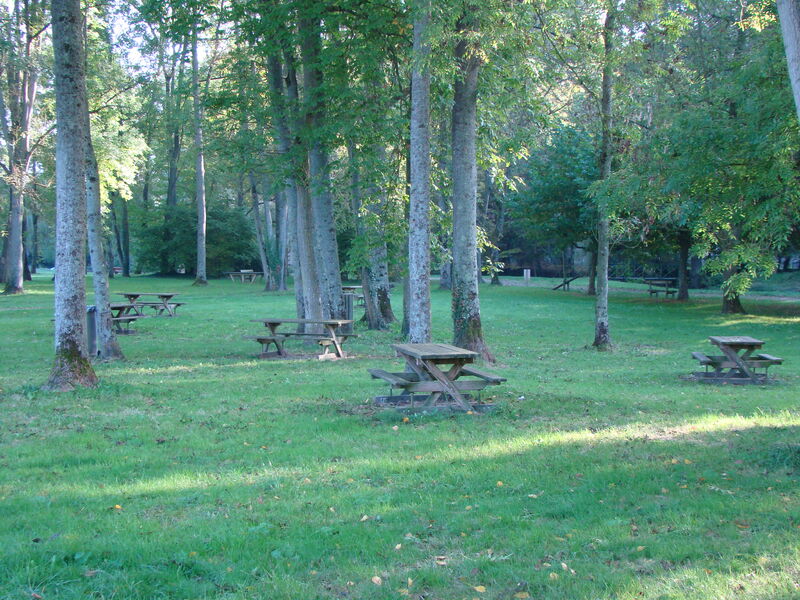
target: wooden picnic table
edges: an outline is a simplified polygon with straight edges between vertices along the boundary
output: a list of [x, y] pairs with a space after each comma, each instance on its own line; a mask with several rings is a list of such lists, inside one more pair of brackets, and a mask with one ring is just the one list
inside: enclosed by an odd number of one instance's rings
[[[783, 360], [768, 354], [758, 353], [754, 357], [753, 353], [764, 345], [763, 341], [747, 336], [709, 336], [709, 341], [720, 349], [723, 354], [719, 356], [711, 356], [695, 351], [691, 356], [707, 368], [706, 373], [695, 373], [695, 377], [716, 382], [745, 383], [759, 383], [766, 380], [766, 372], [770, 366], [778, 364], [782, 364]], [[758, 368], [765, 368], [764, 375], [755, 373]], [[714, 371], [707, 371], [710, 366]]]
[[[372, 376], [389, 382], [391, 386], [401, 388], [407, 393], [421, 392], [429, 394], [425, 402], [425, 406], [433, 406], [440, 398], [449, 399], [463, 410], [470, 410], [472, 406], [461, 392], [473, 390], [478, 391], [489, 385], [502, 383], [505, 378], [479, 370], [470, 366], [478, 355], [472, 351], [447, 344], [435, 343], [421, 344], [393, 344], [392, 348], [404, 359], [411, 372], [403, 373], [391, 373], [378, 369], [368, 370]], [[478, 378], [474, 380], [455, 380], [464, 375], [471, 375]]]
[[[353, 320], [347, 319], [307, 319], [288, 318], [284, 319], [252, 319], [251, 322], [263, 323], [269, 330], [269, 335], [246, 336], [250, 339], [254, 339], [262, 344], [262, 358], [273, 356], [268, 350], [270, 345], [274, 344], [276, 348], [275, 356], [288, 357], [284, 347], [284, 341], [289, 337], [309, 338], [318, 342], [324, 349], [323, 353], [317, 357], [321, 360], [344, 359], [347, 355], [342, 346], [349, 337], [358, 337], [351, 333], [346, 333], [339, 331], [342, 327], [353, 324]], [[324, 333], [311, 333], [291, 331], [278, 331], [281, 325], [301, 325], [322, 326]], [[329, 351], [333, 348], [333, 354]]]
[[344, 293], [359, 293], [363, 290], [363, 286], [361, 285], [343, 285], [341, 286], [343, 294]]
[[[178, 295], [178, 293], [150, 292], [117, 292], [117, 294], [126, 297], [130, 304], [135, 304], [141, 307], [149, 307], [154, 308], [159, 315], [165, 312], [171, 317], [175, 316], [175, 308], [183, 304], [172, 302], [172, 298]], [[154, 296], [159, 298], [159, 302], [139, 302], [139, 298], [144, 296]]]
[[658, 298], [658, 294], [662, 292], [667, 296], [676, 294], [675, 286], [677, 281], [676, 278], [664, 277], [649, 277], [642, 280], [648, 284], [648, 292], [650, 296], [654, 295]]
[[260, 277], [263, 277], [263, 272], [257, 272], [250, 270], [240, 270], [242, 271], [225, 272], [233, 282], [238, 279], [241, 283], [247, 282], [252, 284], [255, 281]]

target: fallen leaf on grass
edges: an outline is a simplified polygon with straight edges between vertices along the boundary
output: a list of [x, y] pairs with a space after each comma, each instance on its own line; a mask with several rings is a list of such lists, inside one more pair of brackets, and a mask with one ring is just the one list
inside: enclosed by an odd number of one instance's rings
[[360, 518], [360, 522], [364, 522], [370, 519], [370, 517], [369, 516], [365, 514]]
[[382, 585], [382, 578], [379, 576], [373, 576], [371, 579], [372, 583], [379, 586]]
[[480, 593], [484, 593], [486, 590], [485, 586], [481, 585], [477, 585], [479, 586], [473, 586], [473, 589], [478, 592]]
[[523, 592], [518, 592], [514, 594], [513, 593], [513, 598], [520, 600], [530, 599], [530, 595], [528, 592], [522, 591]]

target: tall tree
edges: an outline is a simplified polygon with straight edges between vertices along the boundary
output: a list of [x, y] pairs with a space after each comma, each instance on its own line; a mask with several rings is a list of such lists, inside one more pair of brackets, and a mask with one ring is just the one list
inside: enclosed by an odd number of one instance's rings
[[408, 339], [414, 343], [425, 343], [431, 341], [430, 268], [430, 69], [429, 63], [430, 45], [427, 39], [431, 12], [430, 0], [420, 0], [414, 7], [412, 70], [411, 75], [410, 159], [409, 233], [408, 238]]
[[777, 7], [781, 28], [788, 68], [788, 72], [798, 117], [800, 120], [800, 2], [796, 0], [777, 0]]
[[205, 164], [203, 132], [203, 113], [199, 85], [198, 25], [194, 24], [192, 32], [192, 89], [194, 136], [196, 157], [195, 166], [195, 195], [197, 215], [197, 236], [196, 245], [197, 249], [195, 285], [207, 285], [206, 264], [206, 236], [207, 224]]
[[452, 119], [453, 243], [452, 305], [455, 345], [473, 350], [489, 361], [495, 360], [484, 341], [480, 312], [477, 260], [477, 178], [476, 143], [478, 78], [482, 60], [476, 41], [477, 23], [473, 20], [477, 7], [469, 7], [457, 22], [457, 39], [455, 48], [456, 70]]
[[34, 146], [31, 134], [39, 82], [39, 54], [46, 25], [45, 4], [44, 0], [30, 0], [23, 3], [18, 1], [13, 3], [10, 10], [5, 5], [0, 8], [0, 76], [5, 76], [5, 86], [0, 85], [0, 129], [7, 151], [7, 164], [0, 163], [7, 176], [9, 200], [8, 237], [5, 249], [5, 273], [1, 274], [5, 282], [5, 294], [23, 293], [24, 266], [23, 243], [24, 198], [29, 184], [30, 176], [29, 172]]
[[[613, 163], [612, 116], [613, 57], [615, 21], [615, 7], [613, 2], [608, 2], [602, 33], [604, 55], [601, 88], [600, 108], [601, 126], [600, 175], [602, 180], [610, 177]], [[598, 205], [597, 238], [596, 290], [595, 305], [595, 336], [593, 344], [596, 348], [603, 350], [611, 347], [608, 306], [608, 273], [610, 246], [609, 229], [610, 222], [609, 209], [604, 197], [600, 197]]]
[[79, 0], [53, 0], [51, 5], [53, 37], [57, 131], [56, 146], [56, 200], [57, 206], [56, 241], [55, 310], [55, 362], [46, 387], [55, 390], [70, 390], [76, 387], [97, 385], [97, 378], [87, 356], [85, 322], [85, 256], [86, 214], [85, 159], [87, 99], [84, 67], [83, 22]]

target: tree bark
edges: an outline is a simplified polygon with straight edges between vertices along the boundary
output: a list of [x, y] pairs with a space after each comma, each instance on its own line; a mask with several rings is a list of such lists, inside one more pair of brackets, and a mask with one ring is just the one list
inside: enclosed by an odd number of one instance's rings
[[415, 7], [416, 11], [413, 27], [413, 63], [411, 77], [410, 154], [410, 180], [408, 258], [408, 288], [407, 292], [408, 310], [408, 340], [413, 343], [431, 342], [430, 255], [430, 70], [428, 63], [430, 55], [430, 46], [427, 39], [431, 12], [430, 0], [420, 0]]
[[[453, 232], [452, 312], [454, 328], [454, 345], [475, 351], [488, 361], [494, 360], [483, 338], [476, 263], [477, 251], [477, 183], [476, 138], [478, 76], [481, 64], [476, 48], [466, 39], [461, 37], [456, 44], [455, 56], [458, 67], [454, 85], [454, 99], [452, 111], [452, 130]], [[458, 32], [463, 33], [469, 26], [466, 15], [458, 22]]]
[[206, 260], [206, 231], [207, 225], [203, 128], [203, 113], [199, 89], [198, 31], [194, 28], [192, 42], [192, 85], [194, 136], [196, 156], [195, 175], [195, 196], [197, 213], [196, 268], [196, 277], [193, 285], [207, 285]]
[[260, 201], [254, 174], [250, 171], [248, 174], [250, 187], [251, 201], [251, 214], [253, 219], [256, 237], [256, 243], [262, 270], [265, 282], [265, 291], [270, 290], [270, 282], [271, 278], [270, 274], [271, 270], [267, 255], [263, 230], [263, 225], [261, 220]]
[[56, 144], [56, 262], [55, 293], [55, 361], [46, 388], [54, 390], [70, 390], [76, 387], [97, 385], [97, 378], [87, 357], [85, 323], [86, 319], [85, 284], [86, 193], [85, 184], [85, 143], [86, 137], [84, 115], [87, 111], [82, 28], [83, 21], [80, 8], [80, 0], [52, 0], [52, 21], [57, 129]]
[[104, 360], [115, 360], [124, 358], [113, 328], [108, 279], [108, 267], [105, 255], [101, 208], [99, 171], [91, 137], [91, 127], [88, 106], [84, 115], [86, 194], [88, 229], [88, 243], [91, 262], [95, 307], [95, 325], [98, 356]]
[[324, 128], [325, 121], [322, 84], [322, 73], [320, 69], [321, 51], [321, 30], [319, 18], [301, 18], [299, 25], [303, 71], [304, 117], [306, 131], [312, 134], [307, 146], [309, 191], [311, 211], [311, 225], [315, 236], [314, 245], [320, 288], [322, 295], [325, 318], [345, 318], [345, 311], [341, 285], [340, 267], [333, 209], [333, 201], [330, 189], [330, 179], [327, 149], [320, 133]]
[[[612, 344], [609, 323], [608, 296], [608, 272], [610, 248], [608, 207], [606, 198], [601, 198], [598, 204], [597, 246], [597, 287], [595, 313], [595, 337], [593, 345], [600, 350], [610, 349]], [[600, 108], [602, 133], [601, 148], [601, 178], [605, 179], [611, 176], [613, 156], [612, 123], [612, 97], [613, 69], [611, 61], [613, 50], [613, 35], [615, 19], [614, 8], [610, 7], [607, 12], [603, 28], [604, 50], [604, 61], [601, 88], [601, 104]]]
[[788, 72], [798, 117], [800, 120], [800, 3], [796, 0], [777, 0], [777, 7], [788, 68]]
[[686, 228], [681, 228], [678, 232], [678, 244], [679, 248], [678, 267], [678, 287], [676, 299], [679, 301], [689, 301], [689, 282], [688, 269], [689, 253], [692, 241], [690, 231]]
[[590, 256], [588, 278], [587, 290], [586, 294], [589, 296], [596, 296], [596, 283], [597, 261], [597, 252], [595, 247], [593, 246], [590, 252]]

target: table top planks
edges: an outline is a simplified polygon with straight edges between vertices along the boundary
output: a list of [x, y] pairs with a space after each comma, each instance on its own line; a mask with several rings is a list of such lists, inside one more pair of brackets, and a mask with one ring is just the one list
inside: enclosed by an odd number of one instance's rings
[[399, 353], [414, 358], [422, 360], [469, 359], [475, 359], [478, 355], [476, 352], [446, 344], [436, 343], [425, 343], [421, 344], [392, 344], [392, 347]]
[[310, 319], [284, 318], [277, 318], [273, 319], [251, 319], [250, 322], [281, 324], [287, 323], [294, 324], [316, 324], [341, 326], [348, 324], [353, 323], [353, 320], [341, 319], [318, 319], [320, 320]]
[[709, 336], [709, 341], [713, 344], [718, 346], [722, 345], [731, 346], [760, 346], [765, 345], [763, 341], [747, 336]]

